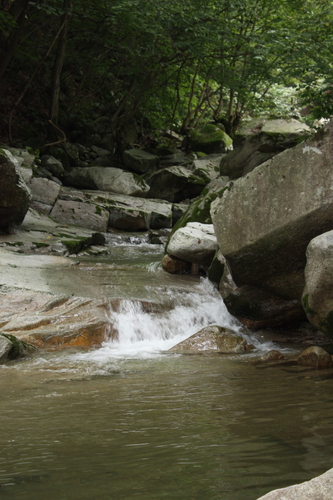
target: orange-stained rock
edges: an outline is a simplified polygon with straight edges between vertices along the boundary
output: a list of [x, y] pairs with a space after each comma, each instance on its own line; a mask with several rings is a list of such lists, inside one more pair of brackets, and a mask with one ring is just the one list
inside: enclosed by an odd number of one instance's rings
[[322, 348], [317, 346], [311, 346], [303, 351], [300, 355], [297, 360], [298, 364], [303, 366], [307, 366], [318, 369], [323, 369], [332, 368], [333, 364], [332, 358], [330, 354]]
[[[107, 339], [117, 338], [117, 333], [111, 322], [110, 310], [113, 309], [113, 301], [106, 299], [99, 299], [76, 297], [56, 297], [48, 294], [23, 290], [18, 290], [1, 296], [0, 305], [0, 325], [1, 331], [14, 335], [18, 338], [40, 347], [55, 346], [59, 347], [76, 346], [87, 347], [99, 345]], [[119, 301], [114, 301], [114, 311], [119, 307]]]

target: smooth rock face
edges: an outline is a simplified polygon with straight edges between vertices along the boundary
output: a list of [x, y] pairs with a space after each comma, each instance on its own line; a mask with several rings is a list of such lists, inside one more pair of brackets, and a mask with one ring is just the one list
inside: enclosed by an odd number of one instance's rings
[[39, 202], [44, 204], [53, 206], [59, 194], [60, 190], [60, 185], [53, 181], [45, 178], [34, 177], [29, 181], [28, 186], [31, 192], [33, 202]]
[[299, 484], [280, 489], [275, 490], [257, 499], [258, 500], [332, 500], [333, 482], [333, 469], [330, 469], [329, 471], [309, 481]]
[[72, 224], [93, 230], [93, 231], [106, 232], [108, 227], [109, 213], [101, 207], [92, 203], [86, 203], [75, 201], [67, 201], [58, 199], [53, 208], [50, 215], [60, 222], [67, 224]]
[[208, 326], [171, 348], [170, 351], [181, 353], [198, 353], [203, 352], [207, 353], [214, 352], [223, 354], [236, 353], [246, 353], [246, 346], [247, 342], [239, 335], [233, 331], [220, 326]]
[[2, 324], [2, 332], [15, 335], [18, 339], [28, 342], [38, 347], [57, 346], [61, 347], [74, 346], [88, 347], [99, 345], [107, 339], [116, 338], [117, 334], [108, 319], [108, 313], [110, 306], [109, 300], [99, 300], [90, 298], [55, 296], [48, 294], [22, 290], [16, 290], [3, 296], [0, 305], [0, 320]]
[[206, 265], [211, 263], [217, 248], [217, 244], [213, 226], [212, 224], [194, 223], [189, 223], [184, 227], [177, 230], [172, 236], [167, 246], [167, 253], [185, 261]]
[[305, 269], [305, 286], [302, 298], [303, 306], [309, 320], [314, 326], [327, 335], [333, 337], [333, 231], [329, 231], [316, 237], [310, 241], [306, 251], [307, 262]]
[[5, 231], [11, 226], [17, 225], [21, 224], [28, 210], [31, 197], [30, 193], [20, 174], [19, 163], [9, 151], [0, 149], [0, 230]]
[[265, 289], [289, 300], [300, 299], [304, 288], [305, 251], [310, 240], [316, 236], [333, 228], [333, 171], [332, 167], [333, 147], [333, 120], [326, 128], [318, 132], [315, 136], [292, 149], [287, 150], [261, 165], [245, 177], [233, 182], [220, 199], [213, 202], [211, 214], [221, 252], [227, 258], [236, 286], [250, 285]]
[[306, 366], [318, 369], [325, 369], [332, 368], [333, 364], [332, 358], [330, 354], [320, 347], [316, 346], [311, 346], [303, 351], [299, 357], [297, 361], [299, 365]]

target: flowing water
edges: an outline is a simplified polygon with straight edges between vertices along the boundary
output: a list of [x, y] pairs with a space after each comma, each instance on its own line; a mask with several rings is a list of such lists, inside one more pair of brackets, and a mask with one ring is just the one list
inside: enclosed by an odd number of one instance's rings
[[[88, 277], [102, 272], [109, 295], [124, 298], [118, 311], [110, 311], [110, 320], [119, 329], [119, 340], [95, 350], [72, 350], [40, 353], [32, 358], [0, 366], [1, 409], [0, 414], [0, 496], [5, 500], [131, 500], [253, 500], [272, 489], [307, 480], [333, 466], [332, 372], [315, 372], [288, 366], [267, 367], [254, 363], [255, 355], [179, 355], [168, 352], [170, 347], [208, 324], [219, 324], [238, 329], [237, 323], [227, 312], [217, 292], [209, 282], [191, 277], [170, 277], [159, 268], [160, 254], [141, 245], [139, 250], [129, 247], [119, 247], [112, 257], [96, 263], [87, 261], [81, 271]], [[164, 310], [148, 313], [138, 300], [145, 297], [168, 305]], [[270, 349], [271, 345], [252, 337], [258, 352]]]

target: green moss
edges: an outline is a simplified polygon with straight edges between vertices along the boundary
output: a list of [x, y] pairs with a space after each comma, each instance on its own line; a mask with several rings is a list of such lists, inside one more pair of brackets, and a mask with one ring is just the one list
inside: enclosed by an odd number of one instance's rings
[[202, 144], [206, 144], [218, 142], [223, 142], [227, 148], [232, 145], [232, 140], [225, 132], [215, 125], [211, 124], [205, 124], [202, 128], [193, 130], [190, 135], [191, 138], [194, 143]]
[[91, 237], [86, 238], [80, 237], [74, 240], [63, 240], [62, 242], [66, 247], [70, 255], [71, 254], [76, 254], [86, 249], [92, 245], [105, 245], [105, 236], [101, 233], [93, 233]]
[[142, 178], [142, 177], [137, 174], [134, 173], [132, 174], [135, 181], [138, 186], [143, 189], [147, 188], [147, 184], [145, 182]]
[[95, 213], [99, 215], [102, 215], [102, 207], [101, 207], [98, 205], [96, 205], [95, 208]]
[[34, 244], [36, 248], [41, 248], [50, 246], [46, 243], [40, 242], [33, 242], [33, 244]]
[[316, 314], [314, 310], [309, 306], [309, 295], [307, 294], [302, 297], [302, 302], [304, 310], [306, 313], [307, 314], [312, 315]]

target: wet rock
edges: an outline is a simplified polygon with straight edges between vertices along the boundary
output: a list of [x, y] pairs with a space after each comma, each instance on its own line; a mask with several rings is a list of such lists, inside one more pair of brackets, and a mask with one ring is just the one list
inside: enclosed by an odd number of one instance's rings
[[304, 309], [310, 322], [317, 328], [328, 336], [333, 337], [333, 231], [329, 231], [313, 239], [309, 244], [306, 251], [307, 262], [305, 269], [305, 287], [303, 292], [302, 301]]
[[298, 358], [296, 362], [300, 365], [318, 369], [325, 369], [332, 368], [333, 364], [331, 355], [322, 348], [317, 346], [313, 346], [304, 350]]
[[14, 335], [4, 333], [0, 331], [0, 362], [8, 360], [12, 360], [24, 357], [30, 355], [36, 351], [36, 347], [26, 342], [18, 340]]
[[186, 262], [173, 256], [167, 254], [163, 257], [162, 262], [162, 266], [163, 270], [171, 274], [181, 274], [185, 272], [189, 265], [188, 262]]
[[280, 325], [304, 320], [304, 314], [299, 300], [287, 300], [277, 295], [258, 287], [249, 286], [247, 285], [240, 287], [235, 286], [234, 288], [224, 287], [223, 277], [220, 283], [220, 290], [225, 303], [230, 313], [250, 329], [256, 329], [260, 328]]
[[279, 351], [277, 350], [270, 350], [262, 356], [261, 356], [260, 360], [264, 362], [280, 361], [281, 360], [285, 359], [284, 355]]
[[10, 152], [0, 148], [0, 232], [7, 232], [11, 226], [20, 225], [22, 222], [28, 210], [31, 197], [30, 193], [26, 185], [21, 176], [18, 163]]
[[184, 227], [177, 230], [171, 237], [166, 250], [168, 254], [188, 262], [191, 262], [204, 265], [209, 265], [213, 258], [217, 249], [217, 244], [213, 226], [212, 224], [194, 223], [189, 223]]
[[111, 304], [108, 300], [100, 300], [91, 298], [56, 296], [24, 290], [16, 290], [2, 297], [0, 308], [0, 317], [3, 333], [17, 336], [20, 341], [24, 341], [39, 347], [59, 347], [76, 346], [85, 347], [98, 346], [107, 339], [116, 338], [117, 333], [110, 322], [109, 315]]
[[235, 332], [226, 328], [219, 326], [208, 326], [171, 348], [170, 351], [180, 353], [210, 353], [214, 352], [222, 354], [238, 354], [247, 352], [247, 343], [245, 339]]
[[332, 500], [333, 482], [333, 469], [330, 469], [329, 471], [309, 481], [303, 483], [272, 491], [256, 500]]

